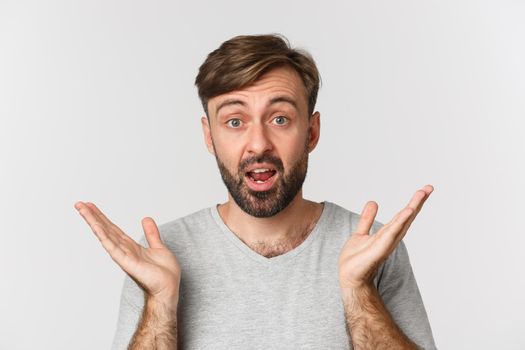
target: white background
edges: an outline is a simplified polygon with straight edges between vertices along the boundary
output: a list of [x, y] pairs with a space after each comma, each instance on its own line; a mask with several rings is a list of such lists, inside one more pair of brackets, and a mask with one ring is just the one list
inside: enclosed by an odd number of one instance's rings
[[214, 158], [205, 149], [199, 120], [203, 113], [193, 84], [199, 65], [220, 43], [236, 35], [279, 32], [287, 36], [293, 45], [309, 50], [319, 66], [323, 81], [316, 109], [321, 112], [321, 139], [312, 155], [304, 192], [307, 198], [318, 201], [329, 200], [359, 213], [367, 199], [379, 202], [378, 221], [387, 222], [420, 187], [430, 182], [436, 189], [404, 238], [439, 349], [525, 349], [525, 327], [524, 231], [522, 226], [524, 186], [525, 48], [525, 8], [524, 1], [343, 1], [339, 2], [263, 1], [169, 2], [165, 1], [0, 1], [0, 214], [1, 230], [0, 273], [0, 349], [108, 349], [116, 326], [123, 271], [114, 263], [73, 206], [79, 200], [94, 202], [119, 226], [137, 240], [143, 233], [139, 220], [150, 215], [160, 224], [227, 199]]

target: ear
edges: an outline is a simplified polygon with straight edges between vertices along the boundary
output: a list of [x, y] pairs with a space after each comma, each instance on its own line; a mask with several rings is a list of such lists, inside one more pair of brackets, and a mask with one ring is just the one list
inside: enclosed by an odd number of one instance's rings
[[213, 144], [212, 139], [211, 131], [208, 118], [204, 115], [201, 119], [201, 123], [203, 131], [204, 140], [207, 148], [209, 152], [213, 155], [215, 155], [215, 152]]
[[315, 148], [319, 140], [320, 134], [320, 114], [317, 110], [311, 117], [309, 121], [309, 130], [308, 153], [312, 152]]

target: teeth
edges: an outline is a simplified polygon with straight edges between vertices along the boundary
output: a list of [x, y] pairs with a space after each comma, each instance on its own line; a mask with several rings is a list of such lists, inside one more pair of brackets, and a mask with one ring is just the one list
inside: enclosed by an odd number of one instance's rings
[[265, 181], [260, 180], [256, 180], [256, 184], [257, 183], [261, 184], [265, 182]]
[[270, 170], [268, 169], [255, 169], [251, 171], [255, 173], [260, 173], [265, 172]]

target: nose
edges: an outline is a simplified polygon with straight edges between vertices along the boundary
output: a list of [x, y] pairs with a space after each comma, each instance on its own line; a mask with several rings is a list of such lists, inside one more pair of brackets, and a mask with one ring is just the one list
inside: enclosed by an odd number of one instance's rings
[[265, 126], [259, 123], [255, 123], [257, 124], [252, 125], [250, 131], [247, 136], [248, 136], [248, 142], [247, 149], [248, 153], [258, 155], [268, 152], [273, 150], [273, 146], [271, 140], [268, 136], [268, 132], [265, 128]]

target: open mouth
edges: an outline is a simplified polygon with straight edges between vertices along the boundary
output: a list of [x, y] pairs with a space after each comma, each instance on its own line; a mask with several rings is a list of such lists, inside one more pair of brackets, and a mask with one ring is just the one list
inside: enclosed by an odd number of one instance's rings
[[245, 176], [247, 184], [252, 190], [258, 191], [262, 191], [270, 189], [274, 183], [277, 177], [277, 171], [273, 169], [256, 169], [247, 172]]
[[276, 172], [276, 170], [266, 169], [255, 169], [254, 171], [250, 171], [246, 173], [246, 176], [250, 178], [253, 182], [260, 184], [264, 183], [274, 176]]

